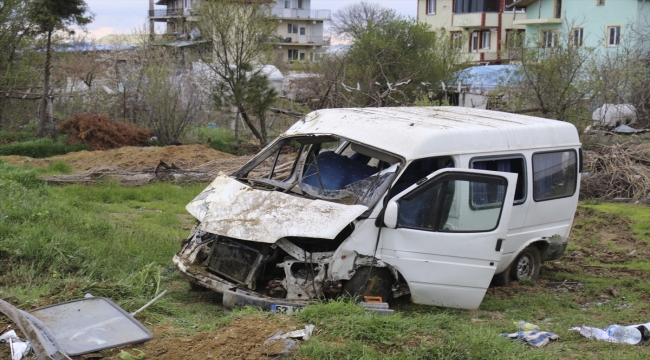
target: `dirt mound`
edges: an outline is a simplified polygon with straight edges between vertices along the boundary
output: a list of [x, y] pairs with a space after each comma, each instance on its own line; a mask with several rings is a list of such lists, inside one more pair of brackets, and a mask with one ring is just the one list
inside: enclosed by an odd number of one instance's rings
[[57, 126], [57, 130], [61, 131], [68, 134], [68, 141], [71, 146], [78, 143], [84, 143], [94, 150], [104, 150], [118, 148], [124, 146], [135, 146], [148, 143], [150, 131], [146, 129], [140, 129], [133, 124], [116, 122], [101, 114], [75, 114], [73, 117], [62, 122]]
[[[179, 359], [194, 360], [217, 359], [272, 359], [285, 350], [284, 340], [273, 341], [264, 345], [264, 342], [278, 331], [286, 332], [302, 328], [305, 325], [299, 325], [285, 317], [279, 317], [273, 316], [267, 319], [263, 319], [252, 316], [234, 318], [228, 326], [214, 333], [201, 333], [188, 337], [178, 337], [178, 331], [165, 327], [158, 328], [153, 330], [155, 336], [153, 340], [144, 344], [132, 346], [124, 350], [135, 353], [129, 349], [140, 349], [146, 353], [146, 358], [165, 360], [175, 360]], [[122, 349], [111, 351], [111, 355], [119, 353]]]
[[44, 167], [54, 162], [63, 161], [69, 164], [76, 173], [106, 166], [112, 166], [124, 169], [136, 169], [155, 168], [161, 160], [167, 163], [172, 163], [182, 168], [192, 168], [216, 160], [236, 158], [236, 156], [217, 151], [204, 145], [185, 145], [183, 146], [149, 147], [133, 147], [129, 146], [105, 151], [81, 151], [44, 159], [35, 159], [19, 156], [6, 156], [1, 158], [5, 161], [17, 165], [28, 165], [34, 167]]
[[590, 262], [598, 262], [608, 264], [622, 263], [647, 258], [650, 254], [650, 244], [643, 240], [636, 237], [633, 231], [631, 219], [620, 215], [596, 211], [585, 207], [579, 207], [575, 217], [573, 228], [569, 241], [577, 247], [574, 251], [566, 252], [562, 259], [568, 262], [583, 264]]

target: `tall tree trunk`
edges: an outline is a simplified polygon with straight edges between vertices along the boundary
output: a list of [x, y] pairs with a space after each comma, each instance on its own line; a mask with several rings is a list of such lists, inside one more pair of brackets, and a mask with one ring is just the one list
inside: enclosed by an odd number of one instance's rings
[[264, 144], [264, 139], [260, 133], [258, 131], [255, 126], [252, 122], [247, 113], [242, 107], [243, 106], [238, 106], [239, 109], [243, 119], [246, 124], [250, 129], [253, 134], [260, 142], [260, 144]]
[[47, 114], [48, 100], [50, 85], [51, 59], [51, 45], [52, 31], [48, 31], [47, 43], [46, 52], [46, 61], [45, 66], [44, 81], [43, 96], [41, 104], [40, 120], [37, 135], [39, 137], [43, 137], [46, 135], [47, 121]]

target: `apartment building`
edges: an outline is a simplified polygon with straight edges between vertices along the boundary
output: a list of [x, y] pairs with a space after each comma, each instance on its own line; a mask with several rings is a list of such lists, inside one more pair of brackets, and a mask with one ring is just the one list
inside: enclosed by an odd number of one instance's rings
[[650, 24], [650, 1], [640, 0], [517, 0], [514, 5], [525, 8], [525, 17], [519, 18], [513, 23], [517, 26], [525, 26], [526, 37], [533, 40], [540, 40], [543, 47], [555, 47], [560, 31], [571, 31], [571, 40], [575, 45], [593, 47], [603, 51], [615, 51], [626, 39], [634, 41], [639, 33], [648, 32], [647, 28]]
[[418, 22], [430, 24], [434, 29], [442, 29], [450, 32], [454, 40], [454, 44], [466, 52], [469, 61], [480, 63], [499, 63], [508, 61], [508, 54], [502, 52], [502, 46], [510, 41], [515, 41], [523, 36], [526, 26], [521, 24], [517, 24], [516, 20], [526, 18], [526, 8], [521, 6], [511, 7], [517, 0], [418, 0], [417, 7], [417, 16]]
[[[296, 61], [316, 61], [323, 52], [324, 48], [330, 45], [330, 36], [325, 35], [324, 22], [331, 20], [331, 11], [311, 9], [311, 0], [268, 0], [272, 5], [272, 14], [277, 18], [278, 24], [275, 36], [269, 38], [274, 44], [278, 60], [290, 63]], [[150, 0], [149, 11], [150, 33], [154, 35], [156, 23], [164, 23], [166, 29], [165, 34], [169, 39], [178, 40], [188, 40], [195, 37], [193, 23], [199, 15], [196, 9], [200, 7], [200, 2], [208, 0]]]

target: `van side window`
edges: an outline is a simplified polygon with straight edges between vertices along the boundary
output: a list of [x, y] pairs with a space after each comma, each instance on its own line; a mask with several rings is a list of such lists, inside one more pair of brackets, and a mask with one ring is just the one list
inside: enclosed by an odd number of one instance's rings
[[[518, 177], [516, 185], [514, 203], [516, 206], [525, 202], [527, 194], [526, 187], [526, 166], [524, 156], [518, 156], [511, 158], [504, 158], [486, 159], [472, 160], [470, 165], [471, 169], [484, 170], [517, 173]], [[486, 208], [499, 206], [495, 197], [496, 193], [487, 188], [488, 185], [478, 184], [478, 186], [474, 186], [470, 194], [470, 199], [472, 207], [477, 208]], [[487, 194], [493, 194], [491, 197]]]
[[392, 188], [388, 198], [391, 198], [407, 189], [418, 181], [426, 177], [432, 173], [443, 168], [453, 168], [454, 166], [453, 158], [445, 156], [446, 157], [435, 157], [419, 159], [412, 161], [405, 170]]
[[[444, 174], [406, 195], [399, 200], [398, 227], [441, 232], [484, 232], [494, 230], [498, 224], [506, 192], [507, 186], [505, 179], [491, 176]], [[486, 185], [489, 197], [494, 199], [495, 207], [488, 209], [471, 209], [467, 202], [467, 194], [471, 189], [481, 185]]]
[[535, 201], [541, 201], [573, 196], [576, 190], [577, 174], [577, 156], [575, 150], [568, 150], [566, 151], [550, 152], [533, 154], [532, 160], [533, 164], [533, 196]]

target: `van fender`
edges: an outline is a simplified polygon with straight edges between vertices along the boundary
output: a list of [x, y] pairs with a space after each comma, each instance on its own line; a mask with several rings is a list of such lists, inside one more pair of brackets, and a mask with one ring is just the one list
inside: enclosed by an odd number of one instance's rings
[[522, 251], [529, 246], [534, 244], [538, 248], [542, 262], [555, 260], [561, 257], [567, 247], [568, 241], [558, 234], [556, 234], [550, 237], [540, 237], [531, 239], [520, 246], [514, 254], [507, 262], [507, 263], [501, 272], [509, 270], [509, 269], [513, 262]]

